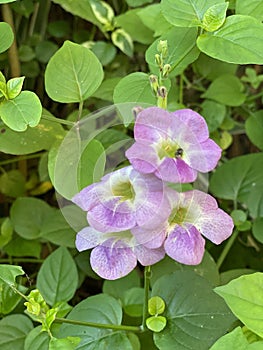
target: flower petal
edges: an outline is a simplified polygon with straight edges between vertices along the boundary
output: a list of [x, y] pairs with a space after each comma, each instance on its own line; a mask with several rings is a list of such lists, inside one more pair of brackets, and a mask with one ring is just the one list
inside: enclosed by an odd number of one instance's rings
[[139, 245], [134, 247], [134, 252], [138, 260], [143, 266], [147, 266], [152, 265], [158, 262], [164, 258], [165, 254], [165, 252], [163, 248], [155, 249], [150, 249], [142, 245]]
[[198, 231], [194, 226], [190, 225], [183, 227], [177, 225], [174, 229], [168, 236], [164, 244], [164, 248], [167, 254], [173, 259], [183, 264], [190, 265], [196, 265], [200, 263], [202, 259], [204, 253], [205, 241], [201, 235]]
[[199, 231], [207, 238], [215, 244], [219, 244], [230, 236], [232, 233], [234, 225], [231, 217], [221, 209], [209, 211], [203, 214], [195, 224]]
[[159, 162], [158, 156], [157, 155], [154, 149], [151, 145], [145, 145], [139, 142], [135, 142], [126, 152], [125, 154], [128, 159], [135, 169], [145, 174], [152, 173], [157, 169]]
[[187, 164], [191, 167], [201, 172], [209, 172], [215, 168], [221, 156], [222, 150], [213, 140], [209, 139], [197, 145], [189, 145], [188, 149], [186, 150], [184, 159]]
[[163, 162], [159, 165], [158, 169], [155, 173], [156, 176], [164, 181], [166, 181], [176, 183], [184, 183], [191, 182], [195, 181], [195, 180], [197, 176], [197, 172], [193, 169], [188, 166], [183, 160], [179, 159], [165, 158]]
[[158, 228], [154, 229], [148, 229], [144, 227], [141, 227], [137, 226], [132, 229], [131, 228], [131, 232], [134, 236], [139, 244], [141, 244], [148, 248], [153, 249], [160, 248], [163, 243], [166, 237], [166, 226], [164, 223], [163, 227]]
[[137, 264], [137, 259], [131, 248], [125, 247], [120, 244], [116, 244], [111, 247], [107, 246], [98, 246], [93, 249], [90, 256], [90, 261], [92, 269], [102, 278], [110, 280], [114, 280], [125, 276], [131, 272], [135, 268]]
[[81, 231], [77, 233], [76, 237], [76, 241], [75, 243], [78, 250], [78, 251], [82, 251], [90, 249], [98, 245], [104, 241], [104, 238], [102, 233], [98, 231], [91, 227], [86, 227], [81, 230]]

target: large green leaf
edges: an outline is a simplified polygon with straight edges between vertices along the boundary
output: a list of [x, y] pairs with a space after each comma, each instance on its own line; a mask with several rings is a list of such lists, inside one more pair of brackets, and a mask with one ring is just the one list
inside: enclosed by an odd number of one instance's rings
[[41, 103], [39, 99], [36, 94], [30, 91], [22, 91], [18, 96], [13, 99], [9, 100], [5, 100], [0, 103], [0, 116], [4, 123], [13, 130], [18, 131], [25, 131], [28, 126], [33, 127], [37, 126], [39, 122], [41, 117], [42, 109]]
[[251, 0], [247, 2], [243, 0], [236, 0], [236, 14], [247, 15], [252, 16], [262, 21], [263, 19], [263, 4], [262, 0]]
[[19, 314], [15, 314], [7, 316], [0, 321], [0, 346], [1, 350], [24, 350], [24, 342], [27, 335], [33, 328], [32, 321], [26, 316]]
[[240, 327], [236, 327], [233, 331], [228, 334], [227, 334], [222, 337], [212, 346], [210, 350], [230, 350], [230, 349], [247, 350], [251, 348], [247, 346], [249, 345], [249, 344], [247, 340]]
[[[84, 326], [79, 326], [67, 324], [63, 324], [60, 329], [59, 335], [60, 337], [75, 336], [81, 338], [81, 343], [77, 346], [76, 350], [109, 349], [114, 349], [133, 350], [132, 346], [126, 333], [118, 331], [113, 332], [111, 329], [96, 328]], [[120, 325], [122, 318], [122, 310], [118, 301], [112, 297], [106, 294], [101, 294], [87, 298], [76, 305], [67, 317], [69, 319], [88, 322], [112, 324]]]
[[216, 169], [215, 173], [212, 175], [210, 183], [210, 190], [212, 194], [219, 198], [232, 200], [235, 201], [239, 201], [247, 206], [252, 217], [263, 216], [263, 180], [262, 176], [263, 166], [263, 153], [258, 153], [256, 154], [251, 154], [234, 158]]
[[[5, 22], [0, 22], [0, 53], [5, 51], [11, 46], [14, 39], [14, 35], [12, 30], [9, 24]], [[5, 2], [7, 2], [6, 0]]]
[[243, 104], [247, 96], [243, 93], [244, 87], [242, 83], [236, 76], [228, 75], [222, 75], [215, 79], [210, 85], [206, 91], [201, 97], [211, 99], [220, 103], [224, 105], [231, 106], [239, 106]]
[[25, 345], [24, 350], [34, 350], [32, 349], [39, 350], [49, 350], [49, 342], [50, 338], [47, 332], [41, 332], [42, 328], [42, 326], [37, 326], [39, 327], [36, 327], [27, 334], [25, 341]]
[[114, 96], [113, 94], [114, 103], [120, 103], [129, 102], [148, 103], [154, 105], [156, 100], [155, 96], [151, 90], [149, 79], [149, 77], [146, 73], [140, 72], [135, 72], [137, 73], [132, 73], [122, 79], [116, 86], [114, 90]]
[[82, 46], [66, 40], [63, 45], [53, 56], [48, 63], [45, 74], [45, 84], [46, 90], [50, 98], [61, 103], [67, 103], [84, 101], [96, 91], [103, 79], [103, 71], [102, 66], [95, 54], [90, 50]]
[[[11, 312], [17, 305], [21, 300], [21, 296], [17, 293], [8, 285], [0, 282], [0, 313], [4, 315], [11, 313]], [[16, 290], [17, 288], [20, 292], [25, 294], [27, 290], [28, 289], [24, 287], [19, 285], [16, 285]]]
[[197, 35], [197, 28], [182, 28], [174, 27], [155, 41], [148, 49], [146, 52], [146, 59], [147, 63], [151, 65], [153, 70], [153, 73], [158, 74], [159, 70], [155, 62], [155, 55], [158, 51], [157, 52], [157, 47], [160, 40], [167, 40], [168, 48], [168, 55], [165, 59], [165, 63], [171, 65], [172, 72], [168, 76], [174, 76], [182, 73], [185, 68], [191, 63], [195, 61], [199, 57], [200, 52], [195, 43]]
[[165, 18], [172, 24], [176, 26], [183, 27], [191, 27], [200, 25], [202, 20], [205, 13], [211, 6], [219, 4], [224, 2], [224, 0], [176, 0], [178, 1], [170, 0], [162, 0], [161, 4], [162, 6], [162, 12]]
[[214, 293], [210, 284], [204, 279], [191, 271], [178, 271], [171, 274], [165, 275], [156, 281], [153, 286], [152, 295], [161, 297], [165, 302], [167, 311], [163, 314], [167, 319], [167, 326], [162, 332], [153, 334], [155, 343], [160, 350], [172, 349], [183, 350], [195, 349], [196, 350], [208, 350], [213, 343], [228, 330], [235, 319], [223, 300]]
[[42, 118], [37, 126], [33, 128], [29, 128], [23, 132], [16, 132], [7, 127], [2, 123], [0, 123], [0, 130], [1, 134], [0, 141], [0, 151], [6, 153], [18, 155], [22, 155], [39, 151], [43, 149], [50, 149], [52, 145], [57, 139], [60, 140], [65, 136], [65, 132], [61, 125], [55, 122], [50, 121], [43, 119], [47, 116], [50, 117], [51, 115], [48, 111], [44, 110], [42, 112]]
[[143, 8], [138, 11], [138, 15], [146, 26], [153, 31], [154, 31], [154, 36], [157, 37], [167, 32], [168, 29], [172, 27], [171, 23], [167, 22], [163, 15], [162, 16], [161, 8], [161, 4], [159, 3], [147, 6]]
[[24, 256], [34, 257], [39, 259], [41, 254], [42, 246], [38, 239], [32, 240], [25, 239], [15, 234], [16, 235], [13, 235], [12, 239], [4, 248], [4, 250], [8, 255], [18, 257], [26, 257]]
[[60, 247], [51, 254], [50, 254], [41, 267], [38, 274], [37, 279], [37, 287], [47, 303], [50, 305], [53, 305], [57, 302], [62, 301], [66, 301], [70, 300], [73, 296], [76, 290], [78, 283], [78, 274], [76, 266], [74, 261], [72, 257], [66, 248]]
[[263, 150], [263, 136], [262, 138], [263, 132], [263, 112], [262, 110], [256, 112], [246, 120], [245, 127], [247, 135], [253, 144], [254, 144], [261, 150]]
[[263, 273], [258, 272], [256, 273], [243, 276], [231, 281], [226, 285], [215, 288], [216, 293], [223, 297], [229, 307], [236, 316], [252, 331], [261, 337], [263, 337], [263, 297], [262, 293], [263, 285]]
[[263, 32], [263, 25], [254, 17], [239, 15], [228, 16], [222, 27], [213, 33], [206, 33], [199, 36], [197, 40], [197, 45], [200, 50], [210, 56], [217, 59], [231, 63], [244, 64], [263, 64], [263, 54], [262, 50]]
[[16, 277], [20, 275], [23, 275], [24, 273], [23, 269], [19, 266], [6, 265], [2, 264], [0, 266], [0, 282], [9, 285], [14, 285]]

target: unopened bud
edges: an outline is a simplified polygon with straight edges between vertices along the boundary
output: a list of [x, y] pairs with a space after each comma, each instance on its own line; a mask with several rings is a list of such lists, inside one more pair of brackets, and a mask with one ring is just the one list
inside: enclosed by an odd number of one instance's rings
[[151, 87], [154, 93], [156, 94], [159, 86], [158, 79], [156, 75], [150, 75], [149, 78]]
[[167, 90], [165, 86], [162, 86], [158, 88], [157, 93], [157, 106], [161, 108], [166, 109], [167, 107]]
[[141, 106], [137, 106], [133, 108], [132, 111], [133, 114], [135, 119], [136, 119], [138, 115], [143, 109]]
[[162, 73], [164, 78], [166, 78], [168, 75], [171, 69], [171, 65], [170, 64], [166, 64], [163, 66], [163, 70]]
[[160, 55], [158, 54], [156, 54], [155, 57], [155, 61], [159, 67], [162, 67], [163, 63], [163, 61]]
[[158, 44], [157, 45], [157, 49], [160, 54], [161, 54], [162, 58], [165, 58], [167, 56], [168, 52], [168, 47], [167, 40], [160, 40]]

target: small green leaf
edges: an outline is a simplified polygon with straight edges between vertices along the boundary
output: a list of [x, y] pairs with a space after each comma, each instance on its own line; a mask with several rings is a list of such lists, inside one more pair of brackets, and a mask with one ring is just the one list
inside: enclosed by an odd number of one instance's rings
[[49, 343], [49, 350], [75, 350], [77, 346], [81, 340], [79, 337], [70, 337], [69, 335], [69, 337], [62, 339], [52, 338]]
[[168, 31], [172, 26], [164, 17], [162, 14], [161, 9], [161, 4], [159, 3], [155, 3], [157, 4], [150, 5], [140, 9], [140, 11], [138, 11], [138, 15], [141, 19], [145, 26], [152, 30], [154, 33], [154, 37], [158, 37], [162, 35]]
[[43, 264], [40, 269], [37, 278], [37, 287], [44, 298], [49, 305], [53, 306], [56, 302], [61, 301], [66, 301], [70, 300], [73, 296], [76, 290], [78, 283], [78, 274], [76, 266], [74, 261], [71, 255], [66, 248], [61, 247], [56, 250], [50, 255], [48, 257]]
[[139, 287], [134, 287], [124, 292], [122, 300], [123, 308], [126, 314], [132, 317], [141, 317], [143, 312], [144, 294], [144, 289]]
[[262, 295], [263, 281], [263, 273], [258, 272], [253, 274], [242, 276], [236, 279], [231, 281], [226, 285], [215, 288], [215, 292], [224, 298], [229, 307], [232, 311], [240, 320], [243, 324], [255, 333], [261, 337], [263, 337], [263, 320], [262, 316], [263, 310], [263, 299]]
[[128, 5], [132, 7], [136, 7], [138, 6], [145, 5], [145, 4], [153, 2], [153, 0], [125, 0]]
[[234, 210], [231, 212], [231, 216], [233, 220], [235, 225], [237, 225], [241, 224], [245, 222], [247, 218], [247, 215], [244, 211], [240, 210]]
[[6, 217], [2, 223], [0, 233], [0, 248], [4, 247], [12, 238], [13, 232], [13, 227], [11, 223], [11, 221], [9, 217]]
[[225, 335], [218, 340], [216, 342], [210, 349], [211, 350], [225, 350], [232, 349], [245, 350], [249, 350], [250, 348], [247, 340], [243, 333], [241, 328], [237, 327], [231, 332]]
[[103, 25], [103, 29], [106, 31], [110, 31], [114, 28], [113, 23], [114, 16], [114, 12], [111, 6], [107, 3], [103, 1], [93, 0], [89, 0], [90, 5], [95, 16], [99, 22]]
[[[14, 35], [10, 25], [9, 24], [4, 22], [0, 22], [0, 53], [4, 52], [5, 51], [11, 46], [14, 39]], [[9, 1], [4, 1], [5, 3]]]
[[0, 192], [8, 196], [13, 197], [19, 197], [24, 195], [26, 190], [25, 185], [26, 183], [25, 178], [22, 173], [18, 170], [13, 170], [3, 173], [0, 177]]
[[103, 70], [101, 64], [92, 51], [82, 46], [66, 40], [63, 45], [53, 56], [48, 63], [45, 74], [45, 84], [46, 90], [50, 98], [58, 102], [65, 103], [80, 102], [85, 100], [95, 92], [103, 80]]
[[19, 95], [22, 89], [23, 84], [25, 77], [20, 77], [18, 78], [14, 78], [10, 79], [7, 83], [7, 92], [9, 99], [13, 99]]
[[22, 268], [23, 267], [17, 266], [0, 264], [0, 281], [10, 286], [14, 285], [16, 277], [20, 275], [24, 275], [25, 274]]
[[129, 34], [122, 29], [116, 29], [116, 30], [112, 32], [111, 37], [113, 44], [116, 46], [124, 53], [128, 56], [131, 57], [133, 56], [133, 42]]
[[49, 350], [49, 342], [50, 338], [47, 332], [42, 332], [42, 327], [40, 326], [33, 328], [28, 334], [26, 337], [24, 346], [24, 350], [31, 350], [35, 349], [40, 350]]
[[30, 240], [24, 239], [18, 235], [14, 234], [11, 241], [6, 245], [4, 246], [4, 250], [8, 255], [18, 257], [23, 257], [27, 256], [32, 257], [39, 259], [41, 254], [42, 246], [39, 240]]
[[209, 131], [212, 132], [216, 130], [222, 123], [226, 115], [226, 106], [220, 103], [213, 101], [209, 100], [205, 100], [201, 105], [202, 109], [201, 114], [205, 119], [207, 123]]
[[211, 99], [228, 106], [238, 106], [244, 103], [246, 96], [243, 92], [244, 87], [240, 80], [236, 76], [226, 75], [222, 75], [213, 81], [210, 85], [206, 91], [202, 96], [203, 97]]
[[[13, 311], [22, 298], [19, 294], [6, 284], [0, 282], [0, 313], [4, 315], [9, 314]], [[20, 291], [21, 293], [25, 294], [27, 290], [28, 289], [23, 286], [19, 285], [16, 285], [16, 289]]]
[[25, 131], [28, 126], [33, 127], [37, 126], [40, 120], [42, 111], [42, 107], [39, 99], [36, 94], [30, 91], [23, 91], [15, 98], [11, 100], [4, 101], [0, 103], [0, 115], [4, 123], [13, 130], [18, 131]]
[[251, 116], [246, 120], [245, 127], [247, 135], [253, 144], [254, 144], [261, 150], [263, 150], [263, 140], [262, 136], [263, 132], [263, 111], [257, 111]]
[[253, 17], [240, 15], [228, 16], [223, 26], [213, 33], [208, 33], [200, 35], [197, 40], [197, 47], [203, 52], [212, 57], [226, 62], [240, 64], [263, 64], [263, 54], [262, 50], [263, 32], [263, 24]]
[[167, 321], [165, 317], [161, 316], [153, 316], [146, 319], [146, 324], [147, 328], [154, 332], [161, 332], [166, 326]]
[[155, 297], [151, 297], [148, 302], [148, 311], [150, 315], [155, 315], [162, 314], [164, 312], [165, 308], [165, 303], [163, 299], [158, 296], [153, 296]]
[[[92, 42], [92, 44], [90, 48], [91, 50], [97, 57], [101, 63], [104, 66], [112, 62], [116, 55], [117, 51], [115, 47], [110, 43], [109, 43], [102, 41], [95, 41], [97, 42]], [[97, 93], [98, 90], [97, 89], [95, 93]], [[85, 43], [82, 45], [86, 46]]]
[[202, 26], [206, 31], [211, 32], [212, 32], [218, 29], [222, 26], [224, 22], [226, 17], [226, 13], [229, 3], [230, 2], [225, 2], [227, 3], [222, 3], [216, 4], [209, 8], [205, 13], [202, 22]]

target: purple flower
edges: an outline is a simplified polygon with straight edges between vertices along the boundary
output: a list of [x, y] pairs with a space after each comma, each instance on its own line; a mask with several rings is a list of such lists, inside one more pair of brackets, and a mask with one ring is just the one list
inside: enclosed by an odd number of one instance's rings
[[169, 214], [169, 202], [165, 194], [163, 182], [151, 174], [147, 175], [137, 172], [131, 165], [106, 175], [102, 179], [99, 183], [95, 183], [85, 188], [73, 197], [72, 201], [87, 212], [87, 218], [90, 225], [97, 230], [103, 232], [116, 232], [128, 230], [138, 225], [147, 225], [149, 228], [155, 226], [166, 219]]
[[110, 280], [114, 280], [123, 277], [132, 271], [137, 266], [137, 260], [143, 265], [145, 266], [154, 264], [164, 258], [165, 253], [163, 248], [154, 249], [150, 249], [142, 245], [138, 245], [134, 237], [129, 231], [114, 233], [102, 233], [90, 227], [86, 227], [79, 232], [76, 237], [76, 246], [79, 251], [81, 251], [93, 248], [90, 257], [90, 263], [93, 270], [101, 277]]
[[151, 107], [141, 111], [137, 117], [134, 128], [134, 137], [136, 141], [126, 152], [126, 156], [136, 170], [146, 174], [153, 173], [164, 181], [185, 183], [194, 181], [197, 176], [197, 172], [208, 172], [215, 168], [221, 155], [221, 150], [219, 146], [209, 138], [209, 134], [206, 122], [199, 114], [189, 109], [183, 109], [171, 113], [158, 107]]
[[166, 253], [175, 260], [181, 263], [189, 265], [196, 265], [201, 262], [205, 248], [205, 241], [202, 235], [214, 243], [219, 244], [231, 235], [234, 225], [231, 217], [218, 207], [216, 200], [211, 196], [200, 191], [196, 190], [185, 192], [180, 194], [173, 190], [168, 190], [171, 204], [171, 209], [169, 217], [163, 224], [154, 230], [150, 230], [143, 227], [134, 227], [131, 231], [136, 238], [138, 242], [151, 249], [155, 249], [163, 245]]

